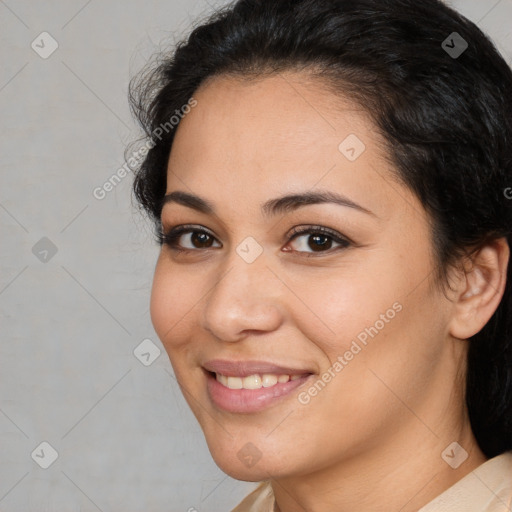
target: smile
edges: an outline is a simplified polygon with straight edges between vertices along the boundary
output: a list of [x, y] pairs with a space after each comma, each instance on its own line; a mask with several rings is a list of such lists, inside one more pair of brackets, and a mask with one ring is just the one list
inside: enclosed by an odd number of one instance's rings
[[229, 389], [246, 389], [250, 390], [273, 387], [280, 383], [285, 383], [291, 380], [296, 380], [301, 378], [301, 375], [292, 375], [262, 374], [255, 374], [244, 377], [228, 376], [218, 373], [216, 373], [216, 380]]
[[223, 411], [234, 413], [256, 413], [281, 403], [286, 399], [295, 395], [294, 391], [314, 376], [310, 374], [289, 376], [285, 375], [265, 374], [261, 376], [257, 374], [243, 377], [220, 375], [206, 371], [207, 379], [207, 392], [210, 400], [215, 407]]

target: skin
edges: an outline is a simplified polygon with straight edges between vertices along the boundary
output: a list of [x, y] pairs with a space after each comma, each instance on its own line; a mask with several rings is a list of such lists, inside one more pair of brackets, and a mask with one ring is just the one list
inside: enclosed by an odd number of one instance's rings
[[[473, 259], [473, 267], [451, 274], [452, 291], [445, 295], [436, 284], [428, 215], [412, 192], [393, 179], [393, 170], [371, 120], [354, 103], [335, 95], [305, 73], [288, 72], [249, 81], [224, 76], [208, 81], [194, 95], [199, 104], [181, 121], [169, 159], [166, 193], [179, 190], [201, 196], [214, 204], [217, 213], [212, 216], [173, 202], [165, 205], [161, 215], [164, 230], [187, 223], [213, 232], [210, 249], [193, 244], [189, 235], [183, 235], [179, 243], [190, 252], [179, 253], [164, 244], [156, 266], [151, 298], [151, 320], [165, 347], [184, 395], [202, 428], [212, 456], [220, 468], [234, 478], [250, 481], [271, 480], [280, 511], [416, 511], [487, 459], [476, 444], [462, 399], [467, 342], [491, 317], [503, 295], [509, 251], [504, 239], [487, 246]], [[317, 380], [349, 347], [358, 334], [371, 326], [397, 301], [403, 309], [305, 406], [296, 399], [303, 386], [261, 413], [235, 414], [218, 409], [209, 398], [201, 364], [213, 358], [271, 361], [288, 367], [313, 368]], [[373, 215], [335, 204], [315, 204], [266, 218], [259, 206], [272, 197], [314, 190], [334, 190], [370, 210]], [[289, 240], [292, 227], [317, 225], [328, 227], [355, 242], [347, 248], [333, 247], [320, 253], [311, 249], [311, 233]], [[259, 243], [264, 252], [250, 265], [239, 256], [235, 248], [249, 235]], [[337, 147], [350, 134], [356, 134], [367, 149], [351, 163]], [[449, 466], [440, 455], [455, 440], [470, 454], [457, 470]], [[262, 454], [256, 465], [248, 468], [236, 454], [250, 441]]]

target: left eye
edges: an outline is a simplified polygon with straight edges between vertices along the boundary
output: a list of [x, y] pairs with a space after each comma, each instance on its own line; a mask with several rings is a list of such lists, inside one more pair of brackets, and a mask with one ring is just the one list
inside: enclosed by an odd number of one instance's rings
[[337, 244], [337, 248], [345, 248], [349, 246], [350, 242], [342, 237], [338, 234], [324, 228], [317, 228], [294, 232], [290, 242], [295, 242], [296, 246], [293, 250], [299, 252], [325, 252], [333, 248], [333, 244]]

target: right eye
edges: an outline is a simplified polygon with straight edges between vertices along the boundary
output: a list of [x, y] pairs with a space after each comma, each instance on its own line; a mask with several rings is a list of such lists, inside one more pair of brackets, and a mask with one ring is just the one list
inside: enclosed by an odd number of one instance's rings
[[[165, 245], [178, 252], [196, 251], [202, 249], [209, 249], [216, 240], [212, 234], [204, 229], [194, 226], [178, 226], [165, 231], [161, 230], [158, 234], [158, 243], [161, 245]], [[221, 247], [220, 243], [217, 247]]]

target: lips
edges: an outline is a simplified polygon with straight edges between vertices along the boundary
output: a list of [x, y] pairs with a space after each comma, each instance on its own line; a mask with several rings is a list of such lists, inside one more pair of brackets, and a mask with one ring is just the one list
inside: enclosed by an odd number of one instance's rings
[[293, 368], [262, 361], [240, 361], [215, 359], [208, 361], [203, 364], [203, 368], [210, 372], [227, 376], [238, 377], [245, 377], [256, 374], [295, 375], [305, 375], [314, 373], [311, 369], [303, 368]]
[[203, 368], [207, 376], [207, 389], [210, 399], [217, 408], [233, 413], [256, 413], [275, 405], [287, 397], [291, 396], [293, 391], [312, 378], [313, 373], [310, 369], [294, 368], [262, 361], [211, 360], [203, 364]]

